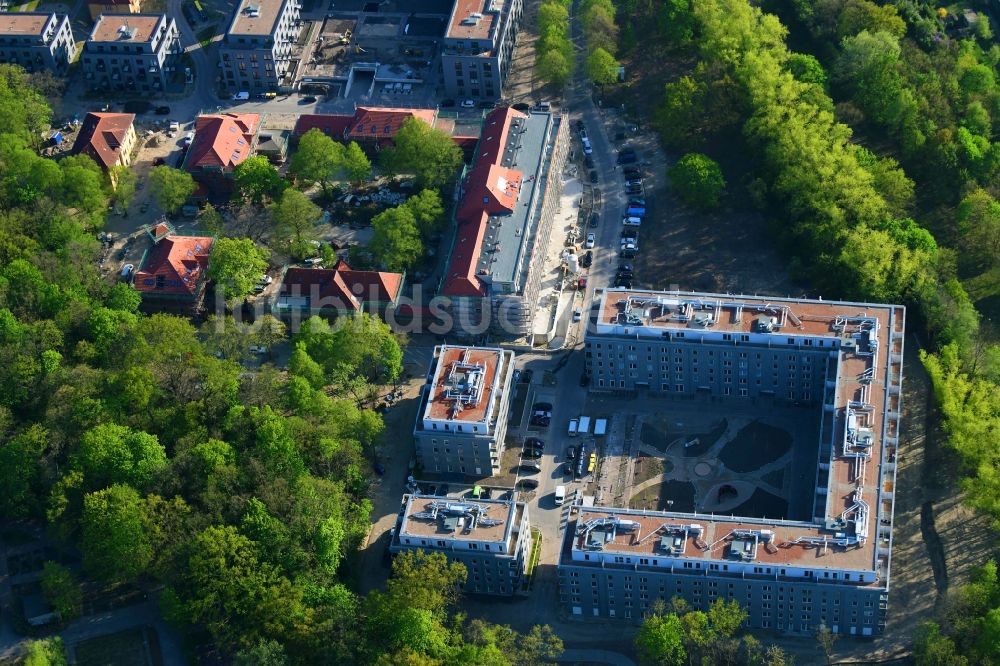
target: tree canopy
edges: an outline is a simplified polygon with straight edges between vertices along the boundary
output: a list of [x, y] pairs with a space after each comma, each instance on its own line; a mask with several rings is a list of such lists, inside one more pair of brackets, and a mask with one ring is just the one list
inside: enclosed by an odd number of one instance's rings
[[668, 172], [671, 184], [684, 200], [689, 204], [702, 209], [709, 209], [717, 207], [726, 184], [721, 169], [717, 163], [707, 156], [699, 153], [688, 153], [681, 158]]
[[149, 176], [150, 191], [160, 209], [167, 213], [174, 213], [181, 207], [194, 192], [196, 188], [196, 184], [190, 173], [164, 165], [152, 167]]
[[268, 252], [249, 239], [219, 238], [214, 243], [210, 258], [208, 274], [222, 290], [227, 299], [240, 298], [250, 293], [255, 285], [266, 272]]
[[380, 160], [383, 167], [391, 173], [402, 174], [413, 174], [421, 187], [443, 189], [454, 181], [462, 164], [462, 153], [449, 134], [441, 130], [432, 127], [422, 120], [411, 117], [406, 120], [394, 138], [392, 147], [381, 151]]

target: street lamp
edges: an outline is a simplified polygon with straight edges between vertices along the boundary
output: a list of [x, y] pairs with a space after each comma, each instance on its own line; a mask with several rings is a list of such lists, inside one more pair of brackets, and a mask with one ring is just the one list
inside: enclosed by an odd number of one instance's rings
[[674, 501], [669, 499], [667, 500], [668, 512], [672, 511], [672, 506], [674, 502]]

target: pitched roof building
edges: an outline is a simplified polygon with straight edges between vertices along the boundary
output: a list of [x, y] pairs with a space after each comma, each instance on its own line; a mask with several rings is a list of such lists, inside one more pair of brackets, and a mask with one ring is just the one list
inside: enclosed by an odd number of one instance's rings
[[430, 109], [380, 107], [357, 107], [353, 115], [309, 114], [300, 116], [295, 126], [294, 135], [300, 136], [315, 126], [334, 139], [363, 143], [384, 145], [390, 142], [409, 118], [416, 118], [434, 127], [437, 121], [437, 110]]
[[353, 270], [344, 260], [340, 260], [330, 269], [298, 268], [287, 269], [278, 292], [274, 307], [275, 315], [286, 315], [297, 313], [331, 311], [339, 314], [365, 311], [379, 313], [395, 306], [400, 296], [405, 279], [405, 274], [385, 272]]
[[135, 275], [134, 288], [142, 294], [145, 305], [146, 299], [153, 299], [170, 309], [170, 302], [184, 309], [198, 309], [204, 295], [210, 253], [214, 243], [214, 237], [196, 236], [181, 236], [173, 233], [173, 228], [169, 223], [161, 222], [147, 230], [154, 242], [153, 246], [146, 252]]
[[256, 147], [261, 118], [260, 114], [246, 113], [203, 114], [197, 118], [195, 124], [195, 135], [184, 159], [183, 168], [191, 173], [193, 177], [209, 191], [227, 196], [232, 190], [232, 177], [234, 169], [252, 155]]
[[106, 171], [115, 165], [128, 166], [131, 162], [131, 155], [136, 139], [134, 124], [135, 114], [119, 113], [101, 113], [91, 112], [86, 115], [72, 150], [73, 154], [86, 154]]

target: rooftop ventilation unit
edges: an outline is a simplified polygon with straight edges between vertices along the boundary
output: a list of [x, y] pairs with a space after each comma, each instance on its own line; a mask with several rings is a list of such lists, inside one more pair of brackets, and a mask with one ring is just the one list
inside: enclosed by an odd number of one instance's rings
[[713, 318], [711, 314], [705, 313], [700, 313], [693, 316], [691, 320], [692, 327], [697, 328], [705, 328], [710, 327], [713, 323]]
[[261, 13], [261, 9], [260, 5], [252, 4], [248, 4], [244, 10], [247, 15], [254, 18], [260, 17]]
[[843, 338], [840, 345], [842, 349], [851, 350], [855, 350], [857, 347], [857, 341], [853, 338]]
[[770, 333], [774, 331], [778, 324], [778, 320], [776, 317], [766, 316], [761, 316], [756, 321], [756, 329], [760, 332]]

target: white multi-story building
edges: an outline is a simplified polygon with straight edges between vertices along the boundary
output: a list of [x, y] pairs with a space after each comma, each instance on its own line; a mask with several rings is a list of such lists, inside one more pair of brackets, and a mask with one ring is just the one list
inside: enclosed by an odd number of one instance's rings
[[67, 15], [51, 13], [27, 13], [16, 12], [0, 14], [0, 63], [17, 64], [30, 72], [49, 71], [60, 75], [65, 73], [76, 51], [76, 45]]
[[510, 596], [517, 592], [527, 571], [531, 540], [528, 505], [515, 499], [493, 500], [405, 495], [389, 548], [392, 553], [417, 550], [443, 553], [449, 560], [463, 563], [467, 569], [467, 578], [462, 587], [465, 592], [471, 593]]
[[510, 68], [523, 10], [522, 0], [457, 0], [448, 21], [442, 45], [442, 70], [446, 93], [458, 97], [494, 101], [502, 96], [504, 83]]
[[163, 14], [102, 14], [98, 18], [84, 47], [82, 67], [87, 86], [92, 90], [161, 93], [176, 75], [182, 49], [175, 20]]
[[482, 478], [498, 471], [504, 444], [514, 365], [514, 353], [503, 349], [440, 345], [436, 347], [427, 383], [422, 389], [420, 409], [414, 431], [417, 459], [427, 472], [446, 474], [450, 473]]
[[240, 0], [228, 30], [220, 47], [220, 59], [224, 86], [231, 91], [262, 92], [274, 92], [290, 88], [297, 64], [292, 57], [292, 49], [301, 28], [299, 0]]

